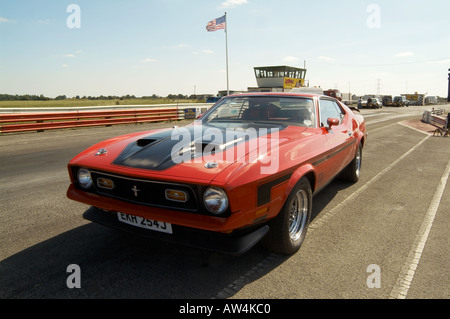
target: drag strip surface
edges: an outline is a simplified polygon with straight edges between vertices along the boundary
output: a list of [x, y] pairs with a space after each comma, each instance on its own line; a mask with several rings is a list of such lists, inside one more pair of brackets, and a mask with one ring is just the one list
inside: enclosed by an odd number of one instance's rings
[[[67, 199], [65, 195], [69, 182], [66, 165], [69, 160], [85, 148], [97, 142], [117, 135], [169, 125], [133, 125], [0, 136], [0, 218], [0, 298], [169, 298], [173, 299], [212, 298], [450, 298], [450, 272], [448, 262], [450, 256], [449, 227], [450, 188], [447, 179], [450, 154], [450, 139], [430, 136], [430, 134], [398, 123], [408, 119], [421, 119], [422, 108], [412, 107], [363, 110], [367, 123], [369, 135], [363, 154], [362, 176], [357, 184], [349, 184], [336, 180], [314, 198], [312, 223], [303, 246], [296, 255], [289, 257], [272, 254], [259, 245], [243, 256], [234, 257], [143, 239], [84, 221], [81, 216], [87, 206]], [[81, 288], [67, 287], [70, 265], [78, 265], [81, 272]], [[411, 275], [411, 266], [415, 273], [407, 279], [405, 291], [405, 273]]]

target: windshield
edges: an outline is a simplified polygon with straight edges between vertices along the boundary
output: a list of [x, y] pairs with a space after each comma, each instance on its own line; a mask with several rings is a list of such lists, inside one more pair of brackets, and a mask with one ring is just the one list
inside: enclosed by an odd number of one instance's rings
[[230, 97], [224, 99], [207, 112], [202, 119], [202, 123], [215, 126], [221, 126], [221, 123], [235, 123], [248, 125], [252, 123], [256, 124], [281, 125], [293, 125], [307, 127], [315, 127], [315, 115], [313, 98], [293, 97], [253, 96], [244, 96], [242, 97]]

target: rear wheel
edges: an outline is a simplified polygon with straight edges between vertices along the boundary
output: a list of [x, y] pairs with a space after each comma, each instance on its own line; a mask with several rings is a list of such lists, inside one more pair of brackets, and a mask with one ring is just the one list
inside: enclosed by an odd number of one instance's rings
[[354, 158], [346, 168], [342, 171], [341, 178], [347, 181], [352, 182], [356, 182], [359, 180], [361, 168], [362, 160], [362, 146], [360, 143], [359, 145]]
[[263, 239], [263, 244], [270, 250], [277, 253], [289, 255], [293, 254], [298, 251], [306, 235], [307, 229], [310, 223], [312, 207], [312, 190], [309, 182], [306, 178], [302, 178], [289, 195], [287, 200], [277, 217], [272, 220], [269, 225], [270, 229], [268, 233]]

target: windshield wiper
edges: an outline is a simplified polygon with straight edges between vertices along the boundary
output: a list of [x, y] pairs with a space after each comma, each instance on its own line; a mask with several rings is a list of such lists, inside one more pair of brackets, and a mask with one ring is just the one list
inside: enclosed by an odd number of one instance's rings
[[206, 123], [217, 122], [227, 122], [238, 123], [242, 122], [242, 120], [236, 119], [213, 119], [211, 120], [206, 122]]
[[279, 126], [284, 124], [283, 123], [270, 120], [263, 121], [259, 120], [260, 121], [249, 121], [247, 122], [258, 124], [267, 124], [275, 126]]

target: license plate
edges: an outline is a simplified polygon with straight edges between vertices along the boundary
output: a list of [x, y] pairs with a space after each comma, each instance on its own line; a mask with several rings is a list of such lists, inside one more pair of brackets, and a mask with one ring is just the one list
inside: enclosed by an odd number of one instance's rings
[[117, 212], [118, 220], [121, 222], [138, 227], [148, 229], [165, 233], [172, 234], [172, 227], [170, 223], [168, 223], [152, 220], [137, 216], [127, 214], [119, 212]]

